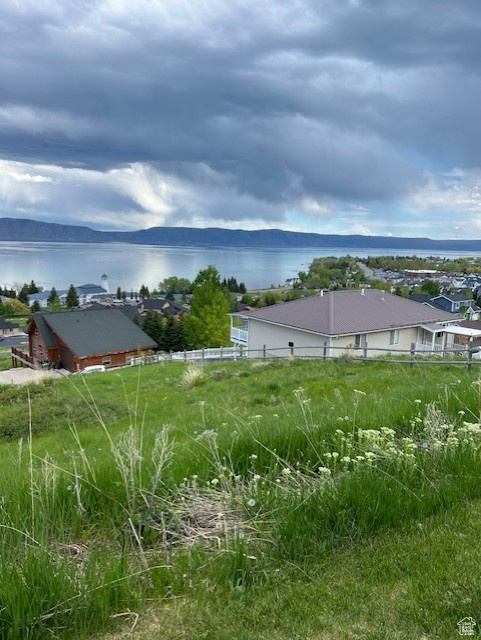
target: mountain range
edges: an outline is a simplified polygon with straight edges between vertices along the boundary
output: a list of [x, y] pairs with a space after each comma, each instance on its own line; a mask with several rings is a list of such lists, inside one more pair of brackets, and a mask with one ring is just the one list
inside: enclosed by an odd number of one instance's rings
[[154, 227], [144, 230], [120, 232], [95, 230], [88, 227], [44, 222], [26, 219], [0, 218], [0, 241], [101, 243], [120, 242], [135, 244], [167, 246], [207, 246], [300, 248], [305, 247], [360, 249], [419, 250], [436, 252], [443, 251], [462, 251], [481, 253], [481, 240], [437, 240], [421, 237], [406, 238], [402, 237], [322, 234], [285, 231], [276, 229], [269, 229], [249, 231], [239, 229], [172, 227]]

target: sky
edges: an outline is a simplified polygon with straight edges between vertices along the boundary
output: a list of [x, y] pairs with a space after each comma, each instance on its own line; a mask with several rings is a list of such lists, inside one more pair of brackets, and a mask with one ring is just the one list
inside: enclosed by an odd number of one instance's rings
[[0, 216], [82, 225], [105, 230], [131, 230], [159, 226], [219, 227], [247, 229], [274, 228], [322, 233], [441, 238], [481, 238], [481, 3], [477, 0], [79, 0], [2, 0], [0, 7]]

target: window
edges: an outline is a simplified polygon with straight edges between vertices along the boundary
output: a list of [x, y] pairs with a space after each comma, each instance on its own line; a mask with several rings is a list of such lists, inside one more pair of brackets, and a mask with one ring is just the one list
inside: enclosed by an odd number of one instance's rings
[[110, 365], [111, 363], [111, 358], [109, 357], [103, 357], [102, 360], [102, 364], [105, 365]]
[[389, 344], [391, 345], [395, 345], [399, 344], [399, 329], [394, 329], [390, 331], [390, 339]]
[[358, 348], [363, 348], [367, 347], [367, 338], [366, 334], [356, 334], [355, 337], [355, 347]]

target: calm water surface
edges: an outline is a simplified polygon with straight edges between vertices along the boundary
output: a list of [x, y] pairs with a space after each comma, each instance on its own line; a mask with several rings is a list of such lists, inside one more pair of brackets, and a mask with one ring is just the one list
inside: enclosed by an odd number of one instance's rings
[[[171, 247], [114, 243], [102, 244], [22, 242], [0, 242], [0, 284], [9, 286], [33, 280], [45, 288], [65, 289], [71, 284], [100, 283], [102, 274], [108, 274], [111, 292], [119, 286], [125, 290], [138, 289], [142, 283], [153, 289], [166, 277], [175, 276], [193, 279], [199, 271], [209, 265], [215, 265], [223, 277], [235, 276], [239, 282], [244, 282], [249, 289], [267, 287], [284, 283], [286, 279], [296, 276], [299, 270], [305, 269], [314, 258], [330, 255], [339, 256], [349, 254], [364, 257], [371, 255], [393, 255], [393, 250], [369, 249], [358, 250], [343, 248], [245, 248], [223, 247], [216, 248], [190, 247]], [[423, 252], [405, 249], [401, 255], [432, 256], [432, 251]], [[444, 252], [442, 256], [451, 257], [470, 254]]]

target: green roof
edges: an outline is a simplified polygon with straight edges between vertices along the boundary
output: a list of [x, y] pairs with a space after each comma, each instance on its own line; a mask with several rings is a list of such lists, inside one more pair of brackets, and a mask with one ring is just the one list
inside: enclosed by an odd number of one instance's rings
[[103, 310], [75, 311], [60, 313], [37, 314], [34, 316], [40, 331], [46, 339], [45, 330], [47, 329], [50, 335], [45, 341], [50, 347], [55, 334], [77, 357], [83, 357], [127, 351], [152, 349], [158, 347], [155, 342], [120, 311], [116, 309], [101, 309]]
[[47, 324], [45, 320], [45, 315], [41, 313], [35, 313], [32, 317], [27, 329], [27, 333], [31, 332], [32, 325], [35, 324], [36, 327], [44, 342], [47, 347], [56, 347], [57, 345], [55, 338]]

